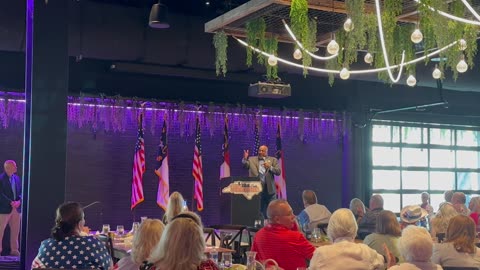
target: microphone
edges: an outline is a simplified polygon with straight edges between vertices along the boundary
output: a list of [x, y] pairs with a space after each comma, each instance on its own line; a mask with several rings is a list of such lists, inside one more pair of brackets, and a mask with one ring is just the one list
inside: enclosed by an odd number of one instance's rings
[[96, 204], [101, 204], [101, 201], [95, 201], [83, 207], [83, 211], [84, 210]]

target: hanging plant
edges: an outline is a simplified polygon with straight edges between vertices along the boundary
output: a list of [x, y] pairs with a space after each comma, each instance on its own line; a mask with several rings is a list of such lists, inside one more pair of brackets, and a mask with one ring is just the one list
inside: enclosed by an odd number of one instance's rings
[[227, 69], [227, 53], [228, 41], [227, 36], [223, 30], [221, 31], [216, 32], [213, 38], [213, 44], [215, 48], [215, 57], [216, 75], [218, 76], [221, 74], [226, 75]]
[[[308, 21], [308, 29], [305, 43], [303, 43], [305, 48], [309, 51], [311, 52], [315, 51], [316, 46], [317, 32], [317, 20], [313, 19], [309, 20]], [[308, 69], [305, 67], [309, 67], [312, 66], [312, 58], [309, 54], [305, 53], [304, 53], [302, 57], [302, 63], [304, 67], [303, 72], [305, 78], [308, 73]]]
[[[264, 51], [265, 45], [265, 38], [266, 24], [264, 18], [257, 18], [246, 23], [246, 42], [254, 47]], [[252, 64], [252, 60], [253, 50], [247, 46], [246, 60], [246, 64], [249, 68]], [[264, 57], [260, 54], [257, 54], [257, 62], [260, 64], [264, 64], [266, 61]]]
[[[278, 39], [275, 37], [274, 37], [267, 39], [265, 42], [265, 51], [270, 54], [277, 56], [278, 44]], [[278, 78], [278, 65], [276, 65], [272, 66], [268, 64], [268, 61], [265, 61], [266, 73], [267, 78], [270, 79], [274, 79]]]
[[[309, 34], [308, 4], [308, 0], [292, 0], [290, 8], [290, 21], [291, 29], [297, 38], [310, 52], [314, 48], [308, 48], [308, 46], [311, 42], [310, 40], [311, 38]], [[311, 66], [311, 57], [305, 53], [302, 59], [302, 64], [305, 66]], [[304, 75], [308, 74], [308, 72], [304, 67]], [[315, 33], [316, 31], [316, 23], [315, 25]], [[316, 32], [315, 34], [315, 40], [316, 38]]]
[[469, 67], [472, 69], [474, 65], [474, 60], [475, 56], [477, 53], [477, 34], [480, 30], [478, 26], [469, 24], [466, 24], [464, 30], [464, 38], [467, 44], [467, 48], [465, 50], [466, 61], [467, 61]]
[[347, 0], [345, 1], [347, 16], [352, 22], [351, 26], [348, 28], [346, 28], [350, 30], [346, 34], [345, 42], [343, 46], [344, 61], [343, 62], [344, 66], [348, 68], [351, 64], [357, 61], [358, 50], [365, 48], [366, 44], [366, 30], [364, 5], [364, 1], [352, 0]]

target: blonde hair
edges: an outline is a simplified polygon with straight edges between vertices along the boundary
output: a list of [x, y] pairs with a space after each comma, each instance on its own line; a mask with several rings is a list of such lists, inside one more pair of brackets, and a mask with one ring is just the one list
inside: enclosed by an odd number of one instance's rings
[[165, 228], [164, 232], [158, 244], [154, 249], [151, 254], [149, 261], [154, 263], [158, 270], [196, 270], [197, 268], [204, 259], [205, 241], [203, 237], [203, 227], [199, 216], [192, 212], [187, 211], [172, 219]]
[[472, 253], [472, 255], [475, 251], [475, 243], [476, 229], [474, 221], [469, 217], [462, 215], [458, 215], [452, 218], [451, 217], [446, 234], [446, 242], [451, 242], [455, 248], [457, 252]]
[[450, 219], [458, 215], [458, 213], [455, 209], [451, 203], [446, 203], [442, 204], [438, 211], [436, 215], [431, 221], [432, 229], [437, 233], [445, 233], [447, 230]]
[[393, 212], [386, 210], [382, 210], [377, 217], [376, 222], [376, 232], [380, 234], [396, 236], [400, 236], [401, 234], [401, 230], [399, 222], [397, 220], [396, 216]]
[[183, 207], [184, 201], [183, 197], [179, 192], [175, 191], [170, 195], [168, 203], [166, 213], [165, 211], [166, 222], [169, 223], [172, 219], [183, 211]]
[[470, 199], [469, 208], [471, 211], [472, 212], [480, 213], [480, 196], [475, 196], [477, 197], [473, 197]]
[[133, 239], [131, 255], [132, 260], [135, 264], [140, 265], [148, 258], [152, 250], [158, 243], [161, 237], [165, 227], [163, 223], [157, 219], [145, 219], [140, 225], [139, 229], [135, 234]]
[[330, 218], [327, 230], [327, 234], [330, 239], [334, 242], [338, 238], [344, 237], [348, 237], [353, 240], [357, 235], [358, 227], [357, 223], [353, 214], [349, 209], [344, 208], [340, 208], [335, 211]]

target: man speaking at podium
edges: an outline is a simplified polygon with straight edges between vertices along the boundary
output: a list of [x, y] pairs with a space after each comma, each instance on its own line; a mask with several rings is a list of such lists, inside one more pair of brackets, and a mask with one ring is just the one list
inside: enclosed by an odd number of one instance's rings
[[278, 161], [276, 158], [268, 156], [268, 148], [265, 144], [259, 147], [258, 156], [253, 157], [249, 157], [249, 150], [244, 150], [244, 155], [242, 161], [243, 166], [245, 169], [249, 169], [249, 177], [258, 177], [262, 183], [263, 190], [260, 196], [261, 212], [264, 218], [267, 218], [266, 211], [268, 205], [272, 200], [276, 199], [276, 188], [275, 184], [274, 175], [281, 175], [281, 170], [278, 165]]

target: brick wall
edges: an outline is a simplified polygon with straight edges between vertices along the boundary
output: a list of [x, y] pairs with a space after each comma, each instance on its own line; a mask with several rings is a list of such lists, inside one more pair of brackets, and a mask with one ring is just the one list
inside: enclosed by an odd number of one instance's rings
[[[158, 119], [154, 135], [150, 127], [150, 116], [147, 112], [146, 120], [147, 126], [145, 133], [147, 171], [144, 176], [144, 187], [145, 201], [136, 207], [134, 212], [130, 211], [130, 203], [133, 151], [136, 140], [136, 125], [128, 118], [126, 132], [101, 131], [95, 132], [89, 127], [80, 128], [69, 124], [68, 133], [67, 176], [66, 199], [80, 202], [85, 205], [94, 201], [102, 201], [86, 210], [86, 223], [94, 229], [99, 229], [102, 223], [109, 223], [114, 229], [117, 224], [126, 224], [128, 229], [133, 220], [139, 220], [141, 216], [161, 218], [163, 211], [156, 204], [156, 194], [159, 180], [153, 172], [160, 133], [161, 123]], [[328, 129], [321, 138], [316, 134], [307, 135], [304, 141], [298, 140], [298, 128], [288, 128], [288, 122], [282, 135], [286, 166], [287, 192], [289, 200], [296, 214], [302, 209], [301, 193], [303, 189], [312, 189], [316, 191], [320, 201], [332, 210], [341, 207], [342, 181], [342, 147], [333, 136], [329, 136]], [[205, 224], [219, 223], [221, 213], [219, 211], [219, 167], [222, 161], [221, 152], [223, 122], [221, 116], [215, 118], [216, 123], [213, 127], [214, 135], [210, 135], [210, 127], [206, 125], [207, 121], [203, 119], [202, 138], [204, 175], [204, 211], [200, 214]], [[193, 130], [193, 117], [187, 116], [188, 124], [184, 125], [185, 135], [180, 137], [180, 125], [177, 118], [170, 124], [168, 133], [170, 174], [170, 191], [178, 191], [182, 193], [191, 208], [193, 187], [192, 165], [194, 141]], [[234, 123], [230, 126], [232, 175], [247, 176], [248, 172], [240, 167], [244, 148], [252, 150], [253, 142], [253, 122], [246, 120], [241, 123]], [[13, 159], [18, 161], [20, 175], [23, 135], [23, 124], [14, 122], [6, 129], [0, 129], [0, 160]], [[271, 156], [275, 151], [276, 120], [264, 120], [260, 142], [269, 146]], [[54, 208], [50, 213], [46, 213], [46, 218], [51, 218], [53, 225]], [[55, 169], [54, 163], [51, 170]]]

